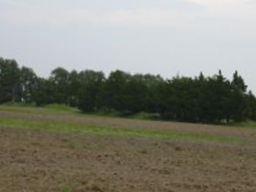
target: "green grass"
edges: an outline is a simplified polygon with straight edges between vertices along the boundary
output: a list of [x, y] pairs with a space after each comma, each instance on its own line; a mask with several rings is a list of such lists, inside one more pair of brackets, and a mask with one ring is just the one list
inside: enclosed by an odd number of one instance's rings
[[244, 121], [246, 122], [236, 123], [231, 124], [231, 126], [235, 127], [246, 128], [250, 128], [255, 129], [256, 127], [256, 122], [254, 121]]
[[72, 189], [69, 187], [63, 187], [65, 188], [61, 191], [66, 192], [72, 192]]
[[[71, 107], [61, 104], [53, 104], [47, 105], [43, 107], [36, 107], [36, 106], [32, 104], [12, 103], [5, 103], [7, 104], [0, 105], [0, 111], [7, 112], [13, 112], [29, 114], [50, 114], [48, 115], [55, 114], [66, 114], [70, 115], [79, 116], [81, 117], [86, 115], [93, 116], [120, 118], [124, 118], [120, 113], [116, 111], [108, 112], [103, 112], [91, 113], [85, 114], [81, 112], [76, 108]], [[127, 119], [147, 120], [150, 121], [155, 120], [159, 120], [159, 119], [156, 114], [150, 114], [142, 112], [134, 115], [126, 116], [125, 117]], [[240, 128], [256, 128], [256, 122], [254, 121], [247, 121], [245, 122], [238, 123], [222, 124], [222, 125], [227, 127]]]
[[242, 143], [244, 142], [241, 138], [237, 137], [233, 137], [219, 136], [202, 133], [179, 132], [177, 131], [155, 131], [144, 129], [131, 129], [123, 128], [101, 127], [96, 127], [83, 125], [72, 123], [55, 122], [35, 121], [31, 121], [16, 119], [0, 118], [0, 127], [7, 128], [17, 128], [28, 129], [32, 130], [56, 133], [72, 133], [90, 135], [106, 136], [128, 138], [142, 138], [155, 139], [176, 141], [180, 141], [203, 142], [228, 143]]
[[65, 113], [72, 114], [78, 114], [79, 112], [79, 110], [78, 109], [66, 106], [67, 105], [55, 104], [47, 105], [43, 107], [37, 107], [33, 105], [22, 104], [16, 103], [10, 103], [8, 104], [0, 105], [0, 111], [13, 112], [26, 113], [31, 114], [29, 113], [38, 114], [51, 114], [56, 113], [61, 114]]
[[[70, 133], [89, 134], [105, 136], [146, 138], [166, 140], [188, 141], [203, 142], [231, 143], [241, 143], [245, 142], [239, 137], [231, 137], [224, 136], [212, 135], [205, 133], [195, 133], [168, 131], [169, 132], [146, 130], [148, 129], [131, 129], [106, 127], [95, 127], [84, 125], [80, 125], [72, 123], [53, 122], [41, 121], [33, 121], [14, 119], [10, 119], [6, 118], [4, 119], [0, 117], [0, 127], [14, 128], [18, 128], [36, 130], [52, 132], [63, 133]], [[0, 105], [0, 111], [15, 113], [31, 114], [44, 115], [59, 114], [63, 114], [73, 116], [78, 116], [82, 117], [85, 115], [81, 113], [76, 108], [72, 108], [64, 105], [54, 104], [43, 107], [36, 107], [32, 105], [28, 105], [12, 103], [10, 104]], [[250, 122], [247, 122], [236, 124], [231, 125], [232, 127], [237, 129], [252, 128], [256, 128], [256, 122]], [[139, 114], [140, 117], [133, 117], [136, 119], [148, 119], [148, 114]], [[97, 116], [97, 114], [88, 114], [91, 116]], [[106, 116], [104, 115], [98, 115], [101, 116]]]

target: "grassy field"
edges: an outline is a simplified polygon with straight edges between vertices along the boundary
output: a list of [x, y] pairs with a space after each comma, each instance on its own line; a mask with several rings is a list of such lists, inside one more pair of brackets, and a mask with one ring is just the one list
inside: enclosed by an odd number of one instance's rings
[[0, 107], [0, 191], [34, 191], [58, 191], [62, 192], [85, 191], [124, 191], [157, 191], [161, 192], [182, 191], [256, 191], [256, 129], [256, 123], [250, 122], [232, 126], [219, 126], [196, 124], [167, 122], [88, 115], [81, 114], [75, 109], [59, 105], [51, 105], [44, 108], [37, 108], [30, 106], [5, 105]]

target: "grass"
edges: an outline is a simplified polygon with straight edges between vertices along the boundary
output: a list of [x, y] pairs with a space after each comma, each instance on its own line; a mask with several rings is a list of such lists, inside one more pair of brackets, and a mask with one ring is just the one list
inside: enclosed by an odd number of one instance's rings
[[[0, 105], [0, 111], [13, 112], [21, 113], [34, 114], [65, 114], [79, 116], [87, 115], [92, 116], [111, 117], [115, 118], [116, 117], [121, 118], [125, 117], [120, 114], [120, 113], [116, 111], [108, 112], [104, 112], [90, 113], [86, 114], [82, 113], [76, 108], [71, 107], [61, 104], [50, 104], [43, 107], [38, 107], [32, 104], [12, 103], [5, 103], [7, 104]], [[159, 118], [156, 114], [152, 114], [141, 112], [140, 113], [128, 116], [125, 116], [126, 119], [149, 120], [150, 121], [155, 120], [159, 120]], [[256, 128], [256, 122], [254, 121], [247, 121], [239, 123], [222, 124], [220, 125], [224, 125], [228, 127], [243, 128]]]
[[[205, 133], [201, 133], [170, 131], [166, 132], [160, 131], [155, 131], [144, 129], [129, 129], [120, 127], [119, 129], [111, 127], [107, 127], [103, 125], [99, 127], [95, 127], [87, 125], [81, 125], [73, 123], [54, 122], [44, 121], [40, 121], [36, 119], [32, 121], [16, 119], [4, 118], [0, 118], [0, 127], [13, 128], [18, 128], [35, 130], [51, 132], [64, 133], [68, 133], [89, 134], [94, 135], [107, 136], [137, 138], [145, 138], [154, 139], [169, 140], [182, 141], [205, 142], [228, 143], [242, 143], [246, 142], [239, 137], [235, 136], [225, 136], [213, 135]], [[10, 104], [0, 105], [0, 111], [15, 113], [32, 114], [40, 115], [44, 115], [59, 114], [57, 115], [65, 114], [65, 115], [85, 117], [84, 114], [80, 113], [78, 109], [69, 107], [64, 105], [54, 104], [43, 107], [37, 107], [32, 105], [28, 105], [12, 103]], [[237, 129], [250, 128], [256, 128], [256, 122], [245, 122], [243, 123], [236, 124], [230, 125]], [[148, 114], [143, 113], [131, 118], [148, 120]], [[91, 116], [97, 116], [97, 114], [88, 114]]]
[[55, 113], [64, 114], [62, 113], [69, 114], [79, 114], [79, 110], [78, 109], [66, 106], [67, 105], [55, 104], [47, 105], [43, 107], [37, 107], [33, 105], [20, 104], [14, 103], [8, 103], [10, 104], [5, 104], [0, 106], [0, 111], [13, 112], [26, 113], [31, 114], [29, 113], [38, 114], [50, 114]]
[[72, 189], [69, 187], [64, 187], [63, 192], [72, 192]]
[[188, 132], [166, 131], [165, 132], [161, 131], [156, 131], [144, 129], [131, 129], [123, 128], [101, 127], [96, 127], [77, 124], [73, 123], [53, 122], [37, 121], [35, 120], [31, 121], [16, 119], [0, 118], [0, 127], [9, 128], [18, 128], [34, 130], [39, 131], [43, 131], [55, 133], [71, 133], [91, 135], [106, 136], [114, 137], [131, 138], [142, 138], [155, 139], [177, 141], [205, 142], [228, 143], [243, 143], [244, 141], [238, 137], [232, 137], [211, 135], [206, 133], [192, 133]]
[[252, 129], [256, 128], [256, 122], [254, 121], [245, 121], [247, 122], [236, 123], [231, 125], [231, 126], [243, 128], [254, 128]]

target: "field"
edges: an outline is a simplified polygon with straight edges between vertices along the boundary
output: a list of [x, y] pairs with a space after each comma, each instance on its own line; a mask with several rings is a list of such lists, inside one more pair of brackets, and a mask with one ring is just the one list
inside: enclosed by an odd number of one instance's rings
[[217, 126], [129, 119], [87, 115], [82, 115], [73, 109], [53, 107], [44, 108], [0, 106], [0, 192], [129, 192], [256, 192], [256, 130], [251, 123], [249, 128], [243, 125], [237, 127]]

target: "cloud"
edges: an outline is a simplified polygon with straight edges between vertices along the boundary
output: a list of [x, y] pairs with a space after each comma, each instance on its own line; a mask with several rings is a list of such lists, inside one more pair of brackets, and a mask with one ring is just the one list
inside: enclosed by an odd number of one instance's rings
[[97, 9], [106, 9], [110, 10], [125, 9], [139, 9], [146, 8], [144, 9], [153, 8], [164, 8], [168, 7], [170, 9], [189, 9], [198, 8], [198, 5], [192, 2], [190, 2], [186, 0], [156, 0], [158, 1], [152, 0], [128, 0], [130, 1], [124, 0], [107, 0], [109, 1], [101, 0], [92, 0], [94, 1], [86, 0], [73, 0], [72, 3], [68, 0], [43, 0], [45, 1], [37, 0], [0, 0], [0, 4], [1, 3], [12, 5], [21, 5], [45, 7], [53, 7], [51, 6], [60, 7], [76, 8]]
[[186, 19], [185, 18], [184, 14], [176, 12], [171, 12], [168, 10], [156, 10], [137, 9], [133, 10], [128, 10], [106, 11], [77, 10], [30, 10], [8, 11], [0, 13], [1, 18], [2, 22], [12, 23], [14, 25], [37, 25], [45, 24], [57, 26], [63, 26], [71, 24], [84, 25], [88, 24], [101, 25], [138, 26], [169, 26], [174, 24], [178, 20]]
[[256, 16], [255, 11], [249, 8], [248, 0], [162, 0], [155, 1], [151, 0], [128, 0], [107, 0], [109, 1], [97, 0], [92, 1], [84, 0], [76, 0], [71, 3], [67, 0], [47, 0], [43, 1], [35, 0], [0, 0], [0, 22], [18, 26], [42, 26], [67, 27], [72, 25], [79, 26], [89, 26], [93, 25], [98, 26], [117, 26], [140, 27], [190, 27], [191, 25], [200, 23], [200, 21], [207, 22], [228, 22], [228, 20], [237, 20], [242, 21], [246, 19], [250, 21]]
[[[89, 1], [74, 1], [81, 6], [65, 7], [65, 2], [64, 0], [62, 6], [55, 6], [58, 0], [53, 1], [55, 4], [47, 0], [40, 4], [41, 1], [13, 1], [15, 0], [6, 1], [0, 0], [0, 5], [3, 4], [7, 7], [0, 9], [0, 23], [8, 23], [14, 25], [49, 25], [57, 27], [61, 27], [71, 25], [85, 26], [88, 25], [107, 25], [136, 27], [151, 26], [173, 26], [180, 25], [184, 22], [190, 21], [197, 12], [193, 11], [199, 9], [200, 7], [193, 3], [182, 1], [184, 0], [175, 0], [171, 3], [166, 0], [159, 0], [157, 4], [155, 1], [149, 1], [144, 3], [137, 3], [136, 5], [137, 0], [123, 1], [126, 2], [131, 2], [124, 5], [115, 5], [116, 0], [109, 0], [109, 2], [98, 0], [93, 3], [89, 3]], [[102, 2], [100, 6], [96, 5]]]
[[188, 0], [186, 1], [190, 2], [206, 6], [210, 7], [214, 7], [229, 6], [235, 6], [243, 4], [249, 1], [247, 0]]

